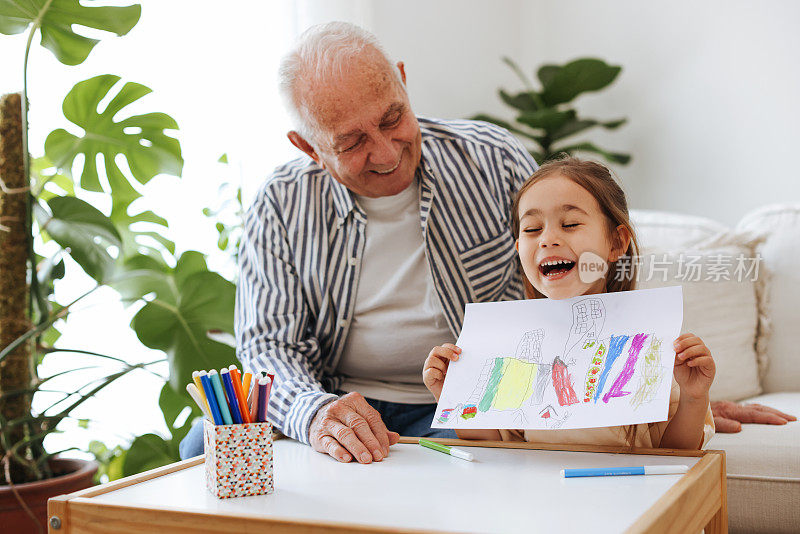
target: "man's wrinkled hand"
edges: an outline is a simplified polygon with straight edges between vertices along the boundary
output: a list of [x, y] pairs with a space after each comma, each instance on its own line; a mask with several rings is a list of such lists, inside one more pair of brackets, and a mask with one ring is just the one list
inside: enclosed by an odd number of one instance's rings
[[734, 433], [742, 431], [741, 423], [753, 423], [762, 424], [783, 425], [791, 421], [796, 421], [796, 417], [759, 404], [740, 404], [728, 401], [717, 401], [710, 403], [717, 433]]
[[399, 442], [399, 434], [388, 430], [377, 411], [369, 405], [362, 394], [351, 392], [324, 406], [316, 413], [310, 426], [309, 439], [311, 445], [316, 451], [327, 454], [341, 462], [350, 462], [354, 457], [358, 462], [366, 464], [375, 461], [380, 461], [388, 455], [390, 446]]

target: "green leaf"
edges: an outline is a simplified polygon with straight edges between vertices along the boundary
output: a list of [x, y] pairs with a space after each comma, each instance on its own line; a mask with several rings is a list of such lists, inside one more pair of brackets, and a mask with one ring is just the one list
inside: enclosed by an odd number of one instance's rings
[[157, 298], [145, 305], [134, 317], [131, 324], [141, 342], [151, 348], [164, 351], [167, 355], [170, 365], [170, 383], [176, 390], [191, 381], [192, 370], [220, 368], [236, 362], [234, 349], [207, 338], [208, 330], [219, 330], [233, 334], [233, 318], [235, 286], [216, 273], [204, 270], [197, 272], [192, 270], [199, 267], [198, 252], [188, 256], [183, 254], [175, 271], [177, 290], [177, 303], [171, 303]]
[[521, 111], [534, 111], [540, 108], [539, 95], [535, 91], [522, 92], [512, 95], [508, 94], [505, 90], [501, 89], [498, 92], [502, 100], [508, 105]]
[[572, 155], [575, 152], [588, 152], [598, 154], [604, 157], [608, 161], [613, 163], [626, 164], [630, 162], [631, 158], [630, 154], [616, 153], [604, 150], [591, 143], [585, 142], [556, 149], [550, 154], [548, 154], [548, 157], [564, 151]]
[[[171, 433], [172, 437], [170, 446], [177, 452], [177, 446], [191, 428], [194, 419], [202, 416], [202, 412], [185, 390], [175, 391], [168, 382], [164, 384], [159, 397], [159, 403], [165, 422]], [[176, 426], [175, 423], [178, 417], [188, 406], [190, 409], [190, 414], [181, 426]]]
[[573, 135], [598, 125], [597, 120], [587, 119], [578, 119], [574, 117], [573, 118], [551, 133], [551, 140], [554, 141]]
[[547, 70], [545, 76], [547, 83], [543, 83], [542, 99], [547, 106], [554, 106], [558, 104], [568, 102], [583, 92], [599, 90], [612, 83], [622, 69], [618, 66], [610, 66], [600, 59], [585, 58], [576, 60], [566, 64], [557, 71]]
[[533, 128], [541, 129], [549, 133], [557, 130], [569, 121], [574, 119], [576, 114], [574, 110], [559, 111], [555, 109], [551, 108], [532, 112], [521, 113], [517, 120], [522, 123]]
[[73, 26], [81, 26], [114, 33], [120, 36], [129, 32], [138, 22], [141, 12], [141, 6], [137, 4], [129, 6], [85, 6], [80, 4], [78, 0], [0, 0], [0, 33], [10, 35], [23, 32], [32, 24], [37, 25], [41, 33], [41, 44], [52, 52], [60, 62], [69, 65], [82, 64], [99, 40], [85, 37], [73, 31]]
[[177, 303], [177, 288], [170, 269], [161, 261], [146, 255], [139, 255], [126, 259], [118, 265], [117, 270], [108, 284], [119, 293], [123, 300], [128, 303], [136, 301], [151, 293], [155, 293], [156, 298], [173, 305]]
[[[60, 128], [50, 133], [45, 142], [45, 152], [57, 167], [69, 172], [76, 157], [83, 153], [85, 157], [80, 186], [89, 191], [102, 191], [96, 166], [97, 155], [102, 154], [114, 204], [118, 206], [126, 206], [140, 196], [130, 181], [117, 166], [115, 159], [118, 154], [126, 159], [133, 178], [143, 185], [157, 175], [163, 173], [180, 176], [183, 164], [179, 140], [164, 134], [164, 130], [178, 129], [177, 123], [168, 115], [161, 113], [151, 113], [133, 116], [117, 121], [113, 120], [124, 108], [150, 92], [150, 88], [128, 81], [111, 100], [103, 111], [99, 110], [100, 101], [105, 98], [121, 78], [113, 75], [101, 75], [77, 83], [67, 95], [62, 106], [66, 118], [84, 130], [84, 137], [78, 137]], [[127, 127], [134, 130], [126, 134]]]
[[604, 123], [600, 123], [601, 126], [607, 129], [615, 129], [627, 123], [627, 119], [625, 118], [621, 118], [623, 119], [618, 119], [613, 121], [609, 121]]
[[223, 153], [218, 160], [219, 163], [223, 163], [227, 164], [228, 162], [228, 158], [227, 153]]
[[544, 87], [548, 86], [561, 69], [561, 66], [553, 65], [542, 65], [537, 72], [537, 76], [541, 83], [543, 88]]
[[110, 218], [120, 230], [122, 238], [122, 257], [129, 258], [140, 255], [147, 249], [153, 257], [161, 256], [162, 250], [151, 246], [144, 242], [139, 238], [147, 236], [155, 240], [172, 256], [175, 251], [175, 243], [161, 234], [153, 231], [138, 231], [131, 228], [134, 223], [150, 223], [168, 227], [168, 222], [163, 218], [148, 210], [135, 215], [128, 215], [128, 206], [121, 204], [112, 207]]
[[41, 339], [42, 343], [47, 346], [52, 347], [61, 336], [61, 332], [53, 326], [45, 331]]
[[88, 429], [89, 425], [89, 419], [78, 419], [77, 423], [79, 428], [86, 429]]
[[176, 281], [179, 287], [182, 287], [186, 280], [191, 276], [197, 273], [208, 272], [205, 256], [201, 253], [196, 251], [186, 251], [181, 255], [176, 264], [175, 271]]
[[171, 450], [169, 442], [160, 436], [150, 433], [135, 438], [125, 456], [122, 469], [123, 476], [128, 476], [159, 467], [179, 460]]
[[48, 219], [45, 212], [38, 204], [35, 211], [40, 225], [47, 234], [63, 248], [69, 251], [70, 256], [81, 266], [86, 273], [99, 282], [105, 281], [113, 267], [113, 259], [107, 251], [108, 245], [121, 246], [120, 236], [110, 219], [88, 203], [75, 197], [54, 197], [48, 203], [52, 214]]

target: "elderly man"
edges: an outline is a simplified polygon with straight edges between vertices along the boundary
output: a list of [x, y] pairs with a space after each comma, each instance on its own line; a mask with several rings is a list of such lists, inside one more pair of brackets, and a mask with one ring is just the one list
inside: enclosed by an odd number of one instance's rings
[[[252, 370], [271, 369], [276, 373], [269, 406], [269, 418], [286, 434], [344, 462], [370, 463], [385, 458], [399, 435], [455, 437], [454, 432], [430, 429], [436, 404], [422, 382], [421, 369], [431, 347], [455, 340], [461, 327], [465, 303], [522, 298], [522, 286], [514, 260], [514, 240], [510, 232], [509, 213], [513, 194], [537, 166], [525, 148], [510, 133], [487, 123], [416, 118], [405, 89], [406, 75], [403, 63], [391, 64], [373, 35], [348, 23], [331, 23], [309, 29], [280, 66], [280, 84], [296, 127], [288, 139], [307, 156], [278, 167], [258, 193], [245, 219], [236, 312], [237, 352], [244, 365]], [[185, 443], [181, 455], [201, 454], [203, 446], [191, 451]]]

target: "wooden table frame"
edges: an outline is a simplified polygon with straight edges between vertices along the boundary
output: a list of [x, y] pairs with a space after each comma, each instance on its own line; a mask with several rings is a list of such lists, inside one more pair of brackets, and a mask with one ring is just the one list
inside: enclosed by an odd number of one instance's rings
[[[283, 520], [256, 515], [239, 514], [235, 515], [213, 514], [177, 509], [142, 508], [103, 504], [92, 501], [94, 497], [204, 463], [204, 457], [200, 456], [81, 491], [52, 498], [48, 502], [49, 532], [53, 534], [73, 534], [119, 532], [152, 532], [155, 526], [171, 533], [218, 532], [253, 532], [267, 528], [272, 533], [284, 533], [407, 532], [394, 528], [370, 527], [352, 524], [329, 524], [320, 522]], [[628, 533], [652, 533], [657, 534], [699, 532], [704, 529], [707, 534], [720, 534], [728, 532], [725, 453], [717, 450], [695, 451], [667, 449], [632, 449], [625, 447], [562, 445], [489, 441], [464, 441], [456, 439], [434, 439], [442, 444], [525, 449], [693, 457], [700, 457], [699, 461], [628, 529]], [[418, 438], [402, 437], [400, 443], [416, 443]]]

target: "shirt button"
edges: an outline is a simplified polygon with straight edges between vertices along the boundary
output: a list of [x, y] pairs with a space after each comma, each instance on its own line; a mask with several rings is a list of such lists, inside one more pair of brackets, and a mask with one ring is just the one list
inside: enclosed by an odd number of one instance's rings
[[350, 257], [348, 261], [349, 265], [354, 266], [357, 264], [358, 260], [356, 257]]
[[344, 328], [348, 325], [348, 321], [344, 319], [340, 319], [342, 320], [339, 320], [338, 324], [340, 328]]

